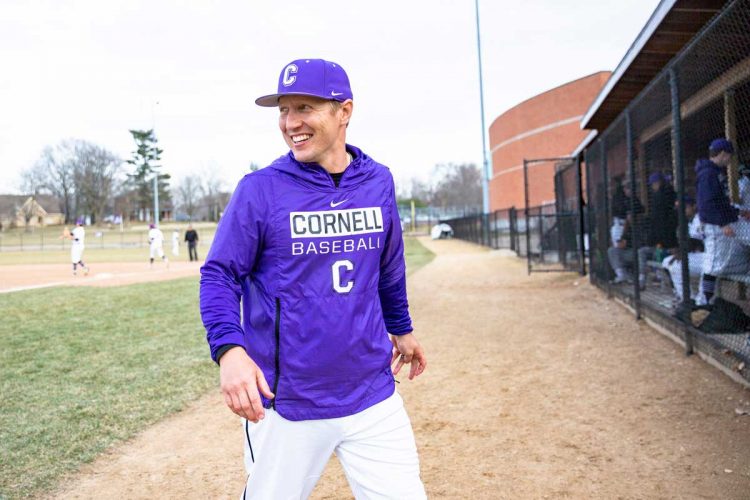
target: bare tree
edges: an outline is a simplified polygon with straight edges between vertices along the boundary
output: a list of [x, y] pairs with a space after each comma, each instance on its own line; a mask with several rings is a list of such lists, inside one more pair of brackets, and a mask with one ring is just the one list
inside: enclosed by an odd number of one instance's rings
[[176, 188], [176, 196], [179, 207], [183, 210], [190, 220], [193, 220], [197, 210], [202, 190], [200, 177], [196, 175], [189, 175], [180, 181]]
[[74, 178], [79, 206], [83, 211], [91, 216], [93, 223], [101, 221], [108, 204], [111, 200], [116, 181], [116, 177], [120, 170], [122, 163], [114, 154], [99, 146], [85, 141], [76, 141], [74, 150], [75, 158]]
[[53, 147], [49, 146], [45, 147], [38, 161], [32, 169], [36, 172], [34, 176], [38, 175], [43, 183], [43, 187], [57, 197], [60, 201], [60, 209], [64, 216], [65, 223], [69, 223], [73, 218], [73, 198], [75, 190], [74, 174], [75, 170], [74, 155], [75, 143], [71, 140], [65, 140]]
[[433, 204], [444, 208], [449, 207], [460, 207], [471, 210], [480, 210], [482, 205], [482, 179], [480, 169], [474, 164], [456, 164], [451, 163], [437, 165], [435, 169], [435, 175], [437, 179], [432, 200]]
[[220, 215], [226, 203], [221, 195], [221, 191], [223, 187], [223, 182], [216, 174], [214, 169], [207, 171], [203, 178], [202, 187], [203, 200], [208, 210], [208, 219], [213, 222], [218, 221]]
[[20, 188], [23, 193], [30, 194], [37, 196], [44, 191], [48, 191], [47, 184], [47, 173], [42, 164], [38, 163], [22, 171], [20, 175]]

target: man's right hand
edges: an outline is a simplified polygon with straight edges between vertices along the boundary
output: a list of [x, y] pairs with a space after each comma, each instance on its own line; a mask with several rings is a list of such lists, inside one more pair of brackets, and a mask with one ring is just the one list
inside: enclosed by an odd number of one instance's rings
[[732, 226], [730, 225], [726, 225], [721, 228], [725, 236], [730, 237], [735, 236], [735, 232]]
[[237, 346], [225, 352], [219, 360], [220, 368], [220, 386], [226, 404], [234, 413], [255, 423], [264, 418], [265, 414], [259, 392], [271, 400], [275, 397], [271, 391], [261, 369], [255, 363], [247, 354], [244, 348]]

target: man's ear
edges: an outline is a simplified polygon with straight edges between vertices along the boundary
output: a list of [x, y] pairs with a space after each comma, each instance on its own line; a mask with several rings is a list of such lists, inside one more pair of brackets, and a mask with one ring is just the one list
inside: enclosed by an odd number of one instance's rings
[[348, 126], [353, 112], [353, 101], [350, 99], [348, 99], [342, 103], [340, 107], [341, 115], [341, 123]]

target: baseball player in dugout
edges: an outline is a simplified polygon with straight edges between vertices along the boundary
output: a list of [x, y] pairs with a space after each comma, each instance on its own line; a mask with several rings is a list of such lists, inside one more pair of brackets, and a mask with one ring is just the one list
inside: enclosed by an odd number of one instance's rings
[[413, 332], [407, 303], [404, 249], [392, 175], [388, 169], [345, 141], [354, 106], [348, 75], [339, 64], [319, 59], [300, 59], [287, 64], [280, 73], [277, 93], [256, 99], [258, 106], [278, 108], [278, 126], [290, 151], [265, 168], [249, 174], [240, 181], [223, 216], [201, 273], [200, 306], [212, 357], [219, 365], [221, 388], [227, 406], [242, 419], [247, 479], [243, 499], [308, 498], [333, 452], [337, 455], [356, 498], [425, 499], [414, 435], [402, 398], [395, 389], [395, 377], [404, 366], [409, 366], [409, 380], [423, 373], [428, 361]]
[[732, 204], [727, 194], [727, 168], [732, 157], [735, 153], [733, 144], [725, 138], [718, 138], [711, 142], [709, 149], [709, 158], [699, 160], [696, 165], [696, 183], [698, 214], [703, 225], [705, 249], [703, 267], [702, 293], [706, 301], [710, 302], [715, 290], [715, 284], [718, 276], [729, 274], [744, 274], [750, 271], [750, 245], [747, 220], [750, 216], [750, 212], [739, 209]]

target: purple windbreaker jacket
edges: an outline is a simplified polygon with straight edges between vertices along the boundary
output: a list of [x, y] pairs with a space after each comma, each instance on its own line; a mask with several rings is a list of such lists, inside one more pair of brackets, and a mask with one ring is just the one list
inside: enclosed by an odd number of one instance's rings
[[355, 414], [389, 397], [395, 389], [390, 365], [392, 346], [387, 333], [404, 334], [412, 331], [406, 292], [404, 249], [391, 172], [354, 147], [346, 145], [353, 158], [336, 188], [330, 175], [319, 165], [298, 163], [291, 152], [261, 170], [246, 175], [237, 186], [222, 218], [201, 273], [200, 308], [213, 360], [222, 345], [241, 344], [263, 372], [276, 398], [263, 401], [265, 408], [273, 407], [282, 417], [292, 420], [333, 418]]

